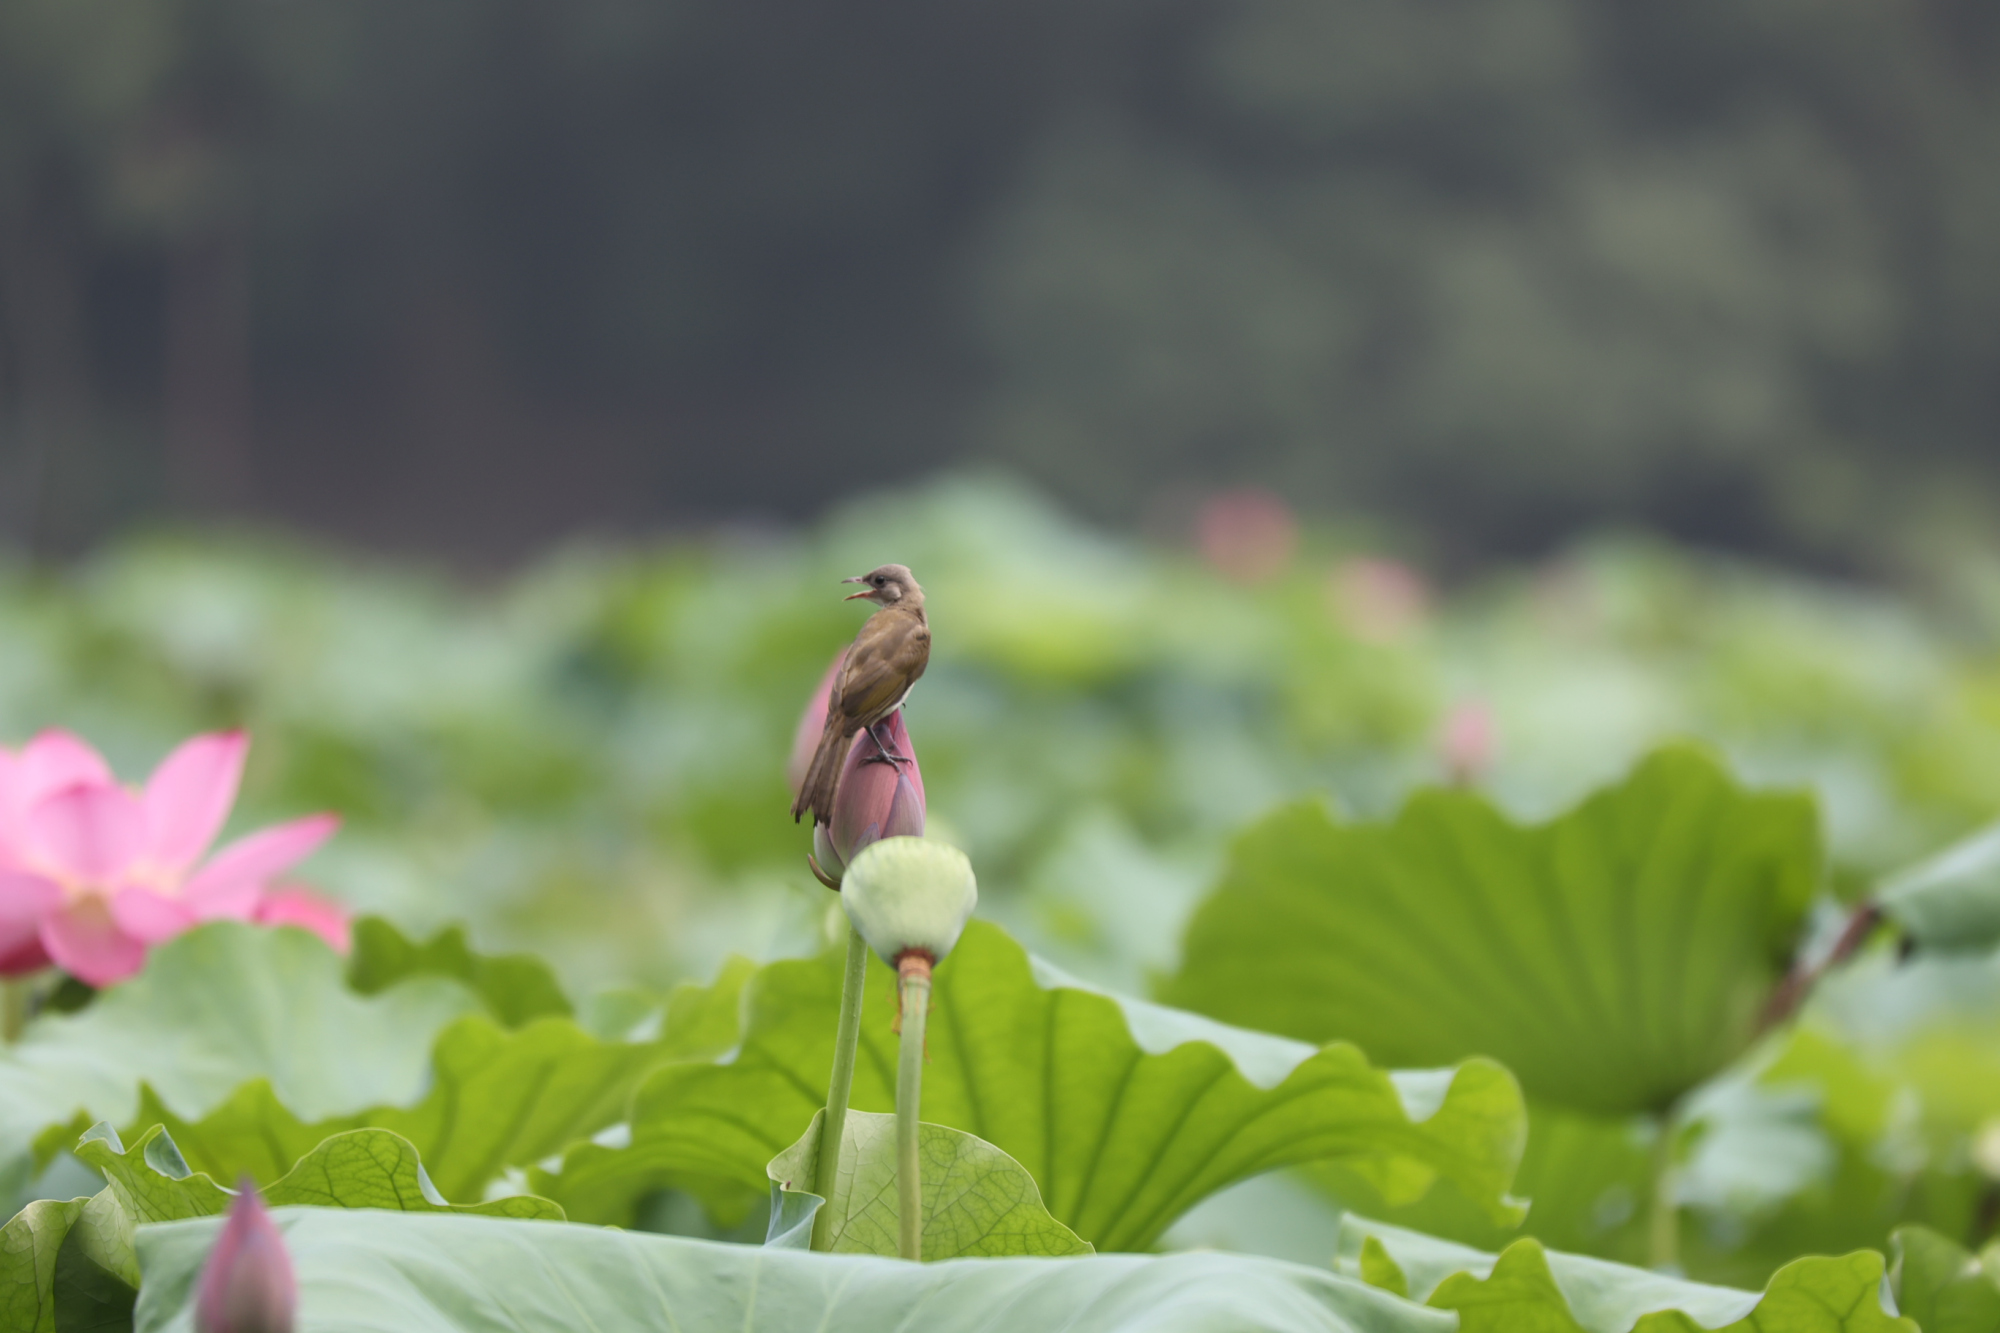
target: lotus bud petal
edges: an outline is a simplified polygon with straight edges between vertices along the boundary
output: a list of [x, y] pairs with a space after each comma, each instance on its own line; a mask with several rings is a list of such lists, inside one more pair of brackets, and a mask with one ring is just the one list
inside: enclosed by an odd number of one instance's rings
[[284, 1241], [253, 1183], [246, 1177], [202, 1272], [197, 1293], [195, 1326], [199, 1333], [293, 1333], [297, 1301], [296, 1281]]
[[840, 897], [852, 923], [872, 949], [893, 967], [905, 954], [922, 953], [935, 962], [942, 961], [956, 944], [977, 903], [976, 879], [967, 856], [949, 845], [917, 837], [893, 837], [874, 842], [857, 854], [847, 868]]
[[808, 702], [796, 727], [786, 772], [789, 787], [795, 798], [799, 792], [823, 732], [833, 687], [848, 650], [844, 646], [835, 656]]
[[896, 836], [921, 837], [925, 828], [925, 803], [921, 772], [900, 710], [877, 726], [896, 754], [907, 762], [897, 763], [884, 760], [872, 736], [866, 731], [858, 732], [839, 779], [830, 829], [831, 844], [842, 864], [851, 862], [862, 849], [879, 839]]
[[833, 843], [829, 827], [825, 824], [816, 822], [813, 829], [813, 851], [811, 855], [812, 862], [823, 877], [832, 881], [836, 887], [844, 874], [845, 860], [839, 854]]

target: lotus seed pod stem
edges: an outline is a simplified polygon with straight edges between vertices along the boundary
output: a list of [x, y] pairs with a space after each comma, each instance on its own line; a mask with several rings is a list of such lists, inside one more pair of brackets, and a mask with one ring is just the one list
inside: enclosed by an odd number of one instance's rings
[[923, 951], [911, 949], [897, 959], [901, 1026], [896, 1109], [897, 1127], [899, 1251], [903, 1258], [921, 1262], [923, 1213], [920, 1150], [920, 1112], [926, 1022], [931, 993], [933, 960]]
[[842, 879], [842, 902], [853, 925], [877, 954], [893, 967], [911, 950], [941, 962], [955, 946], [977, 903], [976, 881], [969, 861], [958, 849], [920, 837], [890, 837], [871, 844], [856, 855]]
[[[867, 945], [858, 932], [850, 928], [834, 1057], [814, 1183], [814, 1192], [830, 1202], [836, 1182], [856, 1060], [866, 973]], [[825, 1251], [832, 1248], [832, 1209], [824, 1204], [815, 1218], [811, 1248]]]

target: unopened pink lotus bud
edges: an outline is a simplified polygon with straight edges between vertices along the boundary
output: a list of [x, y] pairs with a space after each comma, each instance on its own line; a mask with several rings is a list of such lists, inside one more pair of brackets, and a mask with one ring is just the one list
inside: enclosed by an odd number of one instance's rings
[[900, 709], [876, 728], [902, 762], [885, 760], [873, 737], [865, 730], [857, 734], [839, 779], [829, 837], [833, 849], [843, 866], [870, 843], [893, 836], [923, 836], [926, 808], [922, 777]]
[[1453, 785], [1470, 786], [1479, 781], [1491, 766], [1497, 746], [1496, 728], [1492, 711], [1482, 700], [1464, 700], [1454, 706], [1445, 719], [1439, 742], [1448, 778]]
[[843, 647], [836, 655], [809, 700], [797, 725], [786, 771], [787, 782], [794, 797], [798, 794], [815, 753], [824, 729], [833, 686], [849, 649]]
[[253, 1182], [246, 1176], [240, 1181], [238, 1195], [201, 1274], [197, 1295], [195, 1325], [198, 1333], [293, 1333], [298, 1292], [292, 1266], [282, 1235], [271, 1218]]

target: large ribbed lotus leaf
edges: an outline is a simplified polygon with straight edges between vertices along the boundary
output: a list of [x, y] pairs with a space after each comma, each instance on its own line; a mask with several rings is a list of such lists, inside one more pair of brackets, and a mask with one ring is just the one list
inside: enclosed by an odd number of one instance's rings
[[[1452, 1333], [1453, 1318], [1321, 1269], [1220, 1253], [1160, 1256], [1114, 1255], [1067, 1259], [969, 1259], [923, 1264], [865, 1255], [835, 1255], [718, 1243], [592, 1227], [451, 1216], [277, 1209], [298, 1277], [301, 1327], [314, 1330], [394, 1330], [398, 1333], [574, 1333], [578, 1330], [673, 1330], [677, 1333], [878, 1333], [899, 1328], [938, 1333], [1018, 1333], [1033, 1329], [1085, 1333]], [[134, 1320], [137, 1333], [188, 1333], [195, 1279], [220, 1225], [213, 1219], [141, 1228], [137, 1241], [145, 1282]]]
[[268, 1079], [245, 1083], [198, 1120], [181, 1117], [147, 1088], [135, 1123], [165, 1123], [193, 1167], [230, 1181], [245, 1173], [265, 1184], [283, 1175], [304, 1153], [334, 1133], [367, 1126], [391, 1130], [416, 1145], [438, 1190], [455, 1201], [479, 1200], [499, 1175], [556, 1153], [622, 1119], [638, 1081], [666, 1062], [716, 1056], [736, 1040], [738, 994], [752, 966], [740, 958], [729, 963], [713, 986], [681, 986], [669, 997], [651, 1035], [624, 1041], [593, 1036], [566, 1017], [539, 1017], [509, 1031], [481, 1014], [466, 1015], [445, 1029], [432, 1049], [429, 1088], [414, 1104], [380, 1106], [308, 1122], [283, 1103]]
[[[1525, 1120], [1518, 1088], [1507, 1072], [1485, 1060], [1410, 1075], [1378, 1069], [1353, 1045], [1312, 1046], [1225, 1027], [1197, 1016], [1099, 994], [1037, 969], [1023, 950], [996, 927], [976, 921], [937, 971], [923, 1097], [923, 1119], [971, 1133], [1003, 1150], [1031, 1173], [1051, 1214], [1100, 1250], [1146, 1248], [1180, 1214], [1207, 1195], [1250, 1175], [1299, 1162], [1340, 1162], [1396, 1203], [1415, 1201], [1444, 1179], [1495, 1221], [1517, 1221], [1520, 1209], [1506, 1194], [1522, 1148]], [[643, 1192], [669, 1184], [698, 1193], [721, 1213], [762, 1195], [766, 1163], [797, 1141], [823, 1102], [830, 1066], [843, 962], [831, 955], [767, 965], [749, 985], [742, 1043], [725, 1062], [667, 1066], [649, 1078], [635, 1098], [629, 1141], [617, 1146], [584, 1145], [568, 1154], [559, 1172], [531, 1175], [533, 1190], [559, 1200], [574, 1219], [624, 1223]], [[871, 962], [852, 1105], [863, 1111], [892, 1112], [897, 1040], [892, 1031], [894, 975]]]
[[1221, 886], [1189, 923], [1183, 968], [1163, 989], [1167, 1001], [1237, 1024], [1313, 1041], [1352, 1040], [1386, 1065], [1435, 1065], [1472, 1056], [1494, 1057], [1514, 1072], [1531, 1098], [1603, 1114], [1661, 1110], [1745, 1051], [1792, 952], [1820, 872], [1815, 806], [1805, 795], [1746, 792], [1700, 751], [1675, 747], [1650, 756], [1628, 778], [1545, 825], [1516, 824], [1479, 795], [1454, 791], [1419, 792], [1389, 824], [1342, 824], [1317, 802], [1287, 807], [1252, 828], [1237, 843]]
[[344, 980], [342, 958], [317, 937], [297, 929], [272, 930], [224, 920], [191, 931], [154, 949], [141, 975], [107, 990], [80, 1013], [46, 1015], [30, 1023], [20, 1043], [0, 1050], [0, 1176], [26, 1168], [28, 1147], [39, 1139], [44, 1152], [70, 1145], [72, 1130], [56, 1136], [57, 1129], [102, 1119], [127, 1124], [139, 1109], [142, 1083], [179, 1117], [201, 1117], [250, 1079], [265, 1078], [290, 1110], [308, 1119], [415, 1101], [427, 1082], [430, 1049], [441, 1028], [479, 1004], [465, 985], [442, 976], [413, 976], [372, 997], [356, 994]]

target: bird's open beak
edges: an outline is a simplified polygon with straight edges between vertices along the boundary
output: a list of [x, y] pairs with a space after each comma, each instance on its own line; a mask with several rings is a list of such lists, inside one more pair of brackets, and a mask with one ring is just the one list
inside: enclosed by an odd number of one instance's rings
[[[865, 588], [864, 590], [848, 596], [843, 600], [853, 600], [870, 597], [874, 592], [874, 588]], [[854, 576], [841, 580], [842, 583], [865, 583], [867, 576]]]

